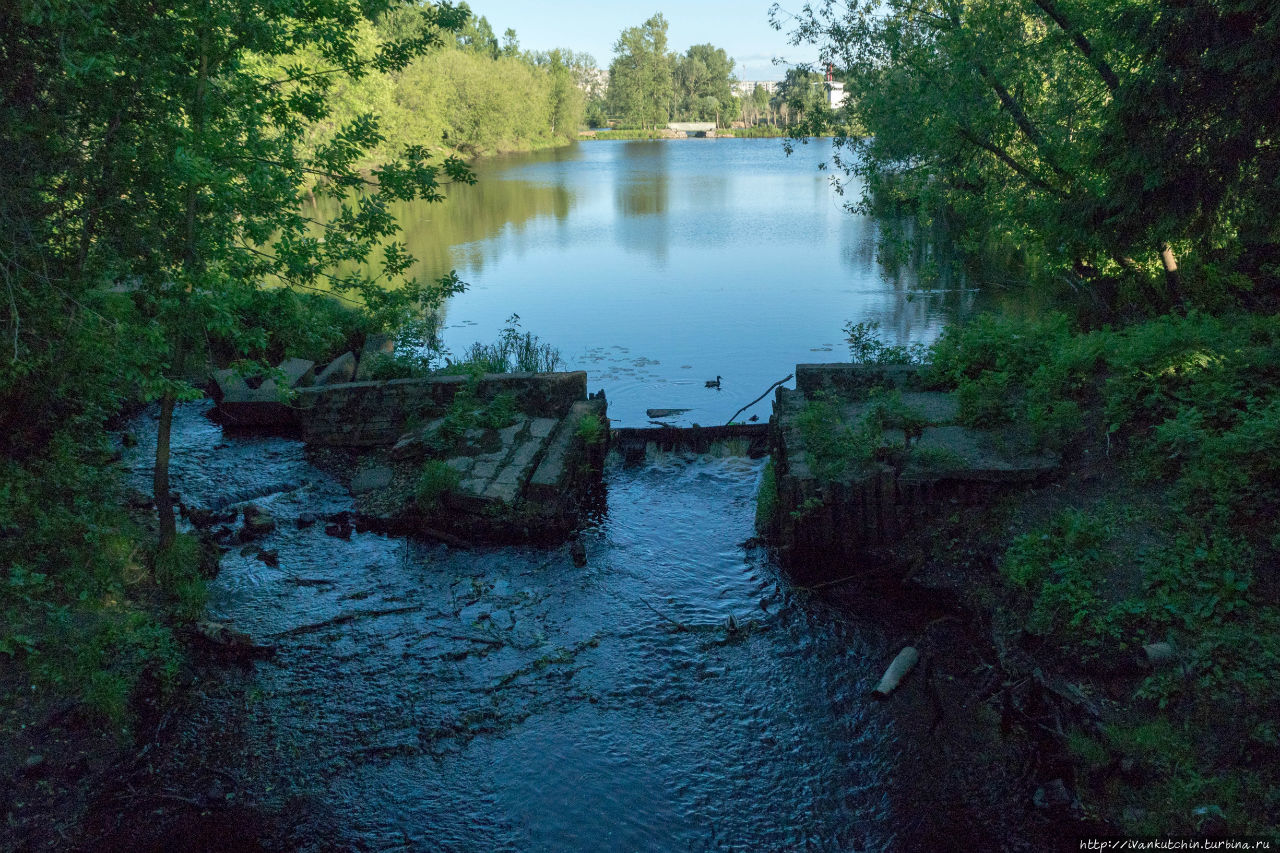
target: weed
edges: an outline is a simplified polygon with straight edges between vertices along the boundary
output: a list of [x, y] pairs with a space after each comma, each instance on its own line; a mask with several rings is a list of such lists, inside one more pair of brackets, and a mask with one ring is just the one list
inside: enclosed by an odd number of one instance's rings
[[578, 421], [576, 433], [578, 438], [584, 445], [593, 446], [601, 444], [605, 437], [605, 430], [600, 418], [595, 413], [588, 413]]
[[441, 460], [431, 460], [425, 463], [415, 485], [415, 497], [418, 507], [424, 511], [434, 510], [439, 506], [445, 495], [456, 490], [460, 482], [460, 473]]

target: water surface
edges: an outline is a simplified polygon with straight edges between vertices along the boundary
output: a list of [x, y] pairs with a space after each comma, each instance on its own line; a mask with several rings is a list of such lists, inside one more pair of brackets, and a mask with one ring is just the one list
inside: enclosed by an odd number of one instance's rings
[[[877, 224], [845, 210], [857, 187], [838, 193], [819, 164], [830, 157], [830, 141], [816, 140], [787, 157], [779, 140], [720, 139], [712, 140], [593, 141], [538, 154], [488, 160], [478, 167], [479, 184], [454, 188], [447, 203], [403, 205], [398, 211], [410, 250], [423, 259], [417, 273], [435, 277], [454, 267], [471, 287], [448, 303], [444, 343], [457, 355], [477, 340], [492, 341], [513, 313], [524, 327], [560, 349], [569, 368], [589, 370], [591, 389], [605, 388], [616, 424], [644, 425], [646, 408], [691, 408], [683, 422], [721, 423], [799, 363], [848, 360], [841, 327], [848, 322], [879, 321], [890, 343], [932, 340], [948, 320], [972, 307], [976, 293], [941, 278], [922, 285], [914, 267], [887, 268], [876, 261]], [[768, 399], [741, 415], [768, 418]], [[718, 375], [724, 377], [719, 392], [704, 386]]]

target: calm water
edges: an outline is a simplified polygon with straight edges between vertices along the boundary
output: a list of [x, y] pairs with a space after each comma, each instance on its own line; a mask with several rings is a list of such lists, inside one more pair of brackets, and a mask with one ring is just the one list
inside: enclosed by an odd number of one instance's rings
[[[949, 319], [973, 306], [975, 292], [932, 284], [922, 289], [912, 269], [887, 270], [876, 261], [877, 227], [872, 220], [846, 212], [842, 198], [817, 166], [831, 155], [827, 140], [801, 146], [788, 158], [779, 140], [592, 141], [556, 151], [485, 162], [475, 187], [458, 187], [447, 204], [402, 206], [400, 214], [410, 249], [423, 260], [419, 273], [435, 276], [454, 267], [471, 288], [448, 304], [445, 343], [456, 354], [477, 340], [492, 341], [512, 313], [520, 315], [522, 326], [559, 348], [569, 368], [588, 370], [591, 389], [605, 388], [616, 424], [644, 425], [646, 408], [691, 408], [684, 422], [720, 423], [802, 362], [848, 360], [841, 328], [848, 321], [877, 320], [891, 343], [931, 340]], [[746, 413], [768, 418], [768, 399]], [[705, 389], [705, 380], [724, 376], [721, 391]]]

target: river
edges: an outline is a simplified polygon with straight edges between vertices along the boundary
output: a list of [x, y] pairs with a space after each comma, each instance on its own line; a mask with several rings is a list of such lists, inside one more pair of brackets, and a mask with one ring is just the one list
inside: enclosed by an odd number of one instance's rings
[[[447, 304], [443, 343], [456, 356], [476, 341], [493, 341], [512, 313], [519, 315], [521, 326], [560, 350], [567, 368], [589, 370], [592, 390], [605, 389], [616, 426], [644, 426], [649, 408], [690, 409], [671, 423], [719, 424], [800, 363], [848, 360], [842, 327], [848, 322], [877, 321], [888, 343], [930, 342], [947, 322], [973, 309], [979, 292], [955, 281], [944, 264], [931, 263], [922, 278], [914, 263], [886, 266], [878, 261], [876, 221], [844, 209], [858, 194], [854, 184], [842, 196], [830, 184], [830, 140], [798, 145], [790, 157], [776, 138], [645, 141], [594, 141], [534, 154], [482, 161], [477, 185], [453, 187], [447, 202], [403, 204], [396, 209], [408, 248], [421, 261], [414, 274], [432, 279], [454, 268], [470, 287]], [[769, 417], [767, 399], [741, 415]], [[721, 375], [720, 390], [705, 388]]]
[[[952, 816], [915, 801], [920, 786], [901, 784], [903, 744], [891, 710], [866, 695], [909, 631], [855, 589], [807, 589], [794, 583], [753, 539], [754, 496], [764, 461], [724, 454], [657, 453], [635, 468], [608, 463], [606, 507], [584, 533], [588, 566], [575, 569], [567, 548], [454, 548], [363, 532], [343, 540], [295, 519], [351, 510], [352, 500], [320, 454], [289, 437], [226, 433], [209, 419], [207, 402], [180, 405], [174, 425], [173, 485], [187, 503], [213, 507], [248, 495], [278, 523], [266, 540], [227, 552], [211, 589], [210, 614], [278, 647], [278, 655], [247, 668], [214, 668], [162, 727], [164, 749], [147, 759], [163, 791], [192, 787], [250, 810], [245, 821], [180, 822], [173, 834], [137, 840], [164, 822], [138, 816], [122, 830], [140, 850], [212, 835], [211, 849], [253, 848], [465, 851], [914, 850], [922, 837], [948, 837]], [[787, 159], [777, 141], [600, 142], [483, 165], [480, 184], [443, 205], [401, 215], [426, 272], [455, 266], [472, 287], [447, 306], [446, 342], [454, 349], [493, 337], [512, 312], [608, 393], [611, 417], [642, 425], [646, 407], [689, 407], [688, 420], [715, 424], [805, 360], [845, 360], [840, 329], [847, 320], [880, 320], [892, 342], [926, 340], [975, 300], [967, 289], [921, 288], [910, 270], [891, 275], [875, 261], [876, 226], [847, 212], [816, 167], [823, 150], [814, 144]], [[133, 422], [139, 443], [125, 454], [138, 487], [148, 483], [155, 413]], [[720, 392], [704, 385], [722, 375]]]

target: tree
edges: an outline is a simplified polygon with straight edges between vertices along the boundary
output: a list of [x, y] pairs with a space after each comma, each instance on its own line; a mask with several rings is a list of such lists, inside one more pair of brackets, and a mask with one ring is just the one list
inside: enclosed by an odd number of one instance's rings
[[[118, 379], [161, 401], [154, 483], [162, 549], [176, 536], [167, 465], [175, 401], [197, 395], [189, 379], [212, 335], [253, 346], [266, 333], [241, 310], [251, 295], [269, 282], [302, 290], [323, 289], [360, 300], [386, 324], [457, 289], [456, 278], [386, 287], [405, 279], [412, 260], [393, 238], [398, 228], [387, 206], [394, 200], [439, 199], [447, 182], [472, 180], [458, 160], [435, 161], [419, 146], [363, 178], [354, 167], [360, 155], [381, 140], [375, 116], [359, 115], [313, 152], [305, 149], [306, 128], [330, 112], [326, 98], [337, 78], [398, 69], [460, 27], [466, 16], [449, 6], [419, 6], [420, 34], [385, 42], [361, 58], [358, 22], [390, 6], [345, 0], [180, 0], [159, 6], [140, 0], [82, 3], [65, 10], [30, 1], [7, 7], [5, 60], [22, 62], [4, 70], [6, 139], [36, 156], [18, 162], [3, 214], [18, 226], [3, 236], [13, 344], [12, 375], [52, 361], [49, 337], [59, 338], [113, 285], [131, 292], [131, 308], [98, 325], [121, 366]], [[323, 227], [302, 213], [305, 187], [319, 179], [319, 189], [341, 200], [340, 213]], [[335, 271], [376, 257], [378, 273]], [[32, 313], [41, 302], [56, 306]]]
[[667, 21], [659, 12], [639, 26], [623, 30], [614, 46], [615, 58], [611, 64], [608, 100], [613, 110], [628, 120], [649, 129], [669, 120], [674, 92], [672, 85], [672, 61], [667, 50]]
[[677, 116], [697, 121], [715, 119], [722, 116], [727, 120], [738, 112], [738, 105], [732, 93], [732, 75], [734, 63], [724, 50], [709, 44], [691, 46], [684, 55], [675, 58], [673, 73]]
[[[843, 161], [850, 172], [863, 178], [866, 200], [907, 199], [927, 217], [946, 216], [963, 247], [974, 251], [1000, 244], [1013, 247], [1106, 302], [1115, 301], [1105, 286], [1118, 275], [1143, 291], [1142, 300], [1157, 306], [1186, 301], [1176, 253], [1197, 244], [1220, 251], [1242, 218], [1242, 204], [1265, 204], [1253, 190], [1274, 178], [1275, 62], [1276, 24], [1262, 0], [1217, 4], [1203, 0], [1100, 2], [1096, 0], [981, 0], [977, 2], [826, 0], [803, 16], [792, 38], [820, 45], [823, 61], [833, 62], [847, 75], [848, 111], [869, 136], [841, 140], [857, 154]], [[1163, 290], [1147, 278], [1146, 270], [1163, 271]]]

